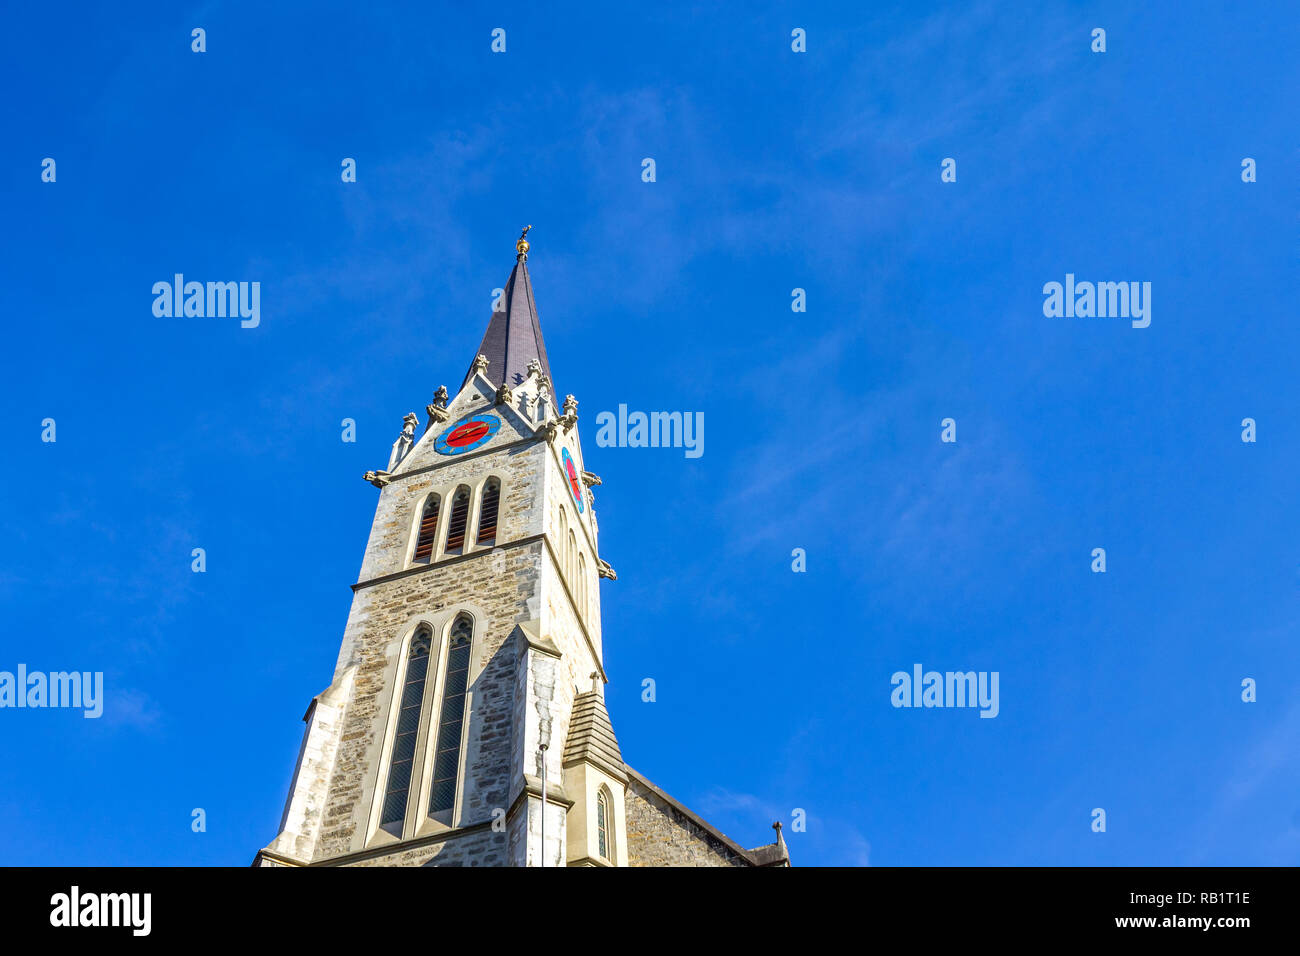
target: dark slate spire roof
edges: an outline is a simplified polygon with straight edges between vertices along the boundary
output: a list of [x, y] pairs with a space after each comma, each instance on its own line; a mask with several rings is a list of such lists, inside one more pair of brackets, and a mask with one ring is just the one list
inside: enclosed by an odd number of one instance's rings
[[573, 706], [563, 760], [565, 766], [584, 760], [595, 763], [620, 778], [624, 777], [625, 769], [618, 742], [614, 734], [602, 694], [599, 689], [576, 695]]
[[[536, 359], [549, 380], [551, 375], [525, 260], [527, 247], [520, 255], [500, 298], [501, 310], [493, 312], [478, 352], [489, 360], [486, 377], [495, 385], [506, 383], [513, 389], [526, 378], [528, 365]], [[472, 364], [461, 387], [473, 376]]]

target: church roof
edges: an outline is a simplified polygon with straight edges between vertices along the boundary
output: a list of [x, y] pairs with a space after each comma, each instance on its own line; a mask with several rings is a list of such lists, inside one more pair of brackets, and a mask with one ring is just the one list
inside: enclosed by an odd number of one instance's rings
[[592, 673], [593, 689], [577, 695], [574, 700], [563, 758], [564, 767], [584, 760], [600, 767], [613, 776], [630, 784], [633, 789], [653, 796], [740, 861], [751, 866], [789, 866], [789, 853], [781, 835], [780, 824], [775, 824], [778, 839], [775, 843], [751, 849], [744, 848], [625, 763], [611, 723], [597, 676]]
[[[523, 382], [527, 375], [527, 366], [537, 360], [547, 378], [552, 377], [541, 331], [526, 263], [526, 251], [520, 253], [497, 307], [493, 312], [478, 352], [490, 361], [485, 375], [493, 385], [507, 384], [512, 388]], [[473, 364], [462, 382], [462, 388], [473, 377]]]
[[751, 849], [744, 848], [675, 798], [664, 791], [630, 766], [625, 765], [632, 788], [644, 790], [671, 807], [692, 824], [707, 834], [746, 864], [759, 867], [790, 866], [788, 850], [781, 834], [780, 824], [774, 824], [778, 837], [775, 843]]
[[620, 779], [624, 778], [624, 765], [618, 742], [614, 734], [602, 694], [598, 689], [577, 695], [574, 701], [568, 736], [565, 747], [563, 762], [566, 766], [575, 762], [586, 760], [603, 767]]

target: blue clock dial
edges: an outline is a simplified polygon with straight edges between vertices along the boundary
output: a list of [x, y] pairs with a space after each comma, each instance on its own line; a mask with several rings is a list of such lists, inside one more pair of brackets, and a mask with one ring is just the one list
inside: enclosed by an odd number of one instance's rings
[[490, 414], [479, 414], [466, 417], [447, 429], [436, 438], [434, 447], [436, 452], [443, 455], [456, 455], [463, 454], [481, 446], [493, 437], [501, 425], [501, 421], [497, 416]]

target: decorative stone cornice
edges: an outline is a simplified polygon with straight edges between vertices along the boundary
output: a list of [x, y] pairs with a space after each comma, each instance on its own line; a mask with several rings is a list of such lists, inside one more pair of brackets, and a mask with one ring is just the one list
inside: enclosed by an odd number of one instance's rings
[[[523, 774], [523, 784], [519, 789], [507, 812], [507, 817], [512, 817], [525, 799], [530, 797], [540, 799], [542, 794], [540, 777], [530, 774]], [[569, 795], [560, 782], [547, 780], [547, 803], [563, 807], [566, 811], [573, 806], [576, 801]]]
[[517, 625], [521, 635], [521, 640], [525, 648], [542, 653], [557, 659], [563, 657], [562, 653], [551, 638], [539, 633], [539, 621], [529, 621]]

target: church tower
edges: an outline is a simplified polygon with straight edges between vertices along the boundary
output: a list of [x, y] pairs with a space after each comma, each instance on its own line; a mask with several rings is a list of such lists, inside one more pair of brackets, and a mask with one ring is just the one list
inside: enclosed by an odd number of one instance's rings
[[574, 396], [557, 403], [527, 267], [527, 227], [516, 245], [516, 264], [495, 306], [479, 351], [454, 397], [438, 388], [419, 437], [417, 415], [408, 414], [385, 469], [365, 473], [380, 495], [332, 682], [307, 708], [306, 730], [278, 836], [257, 855], [256, 865], [480, 865], [484, 866], [789, 865], [783, 840], [746, 851], [625, 765], [605, 707], [599, 581], [617, 577], [600, 555], [592, 489], [601, 480], [585, 469]]

